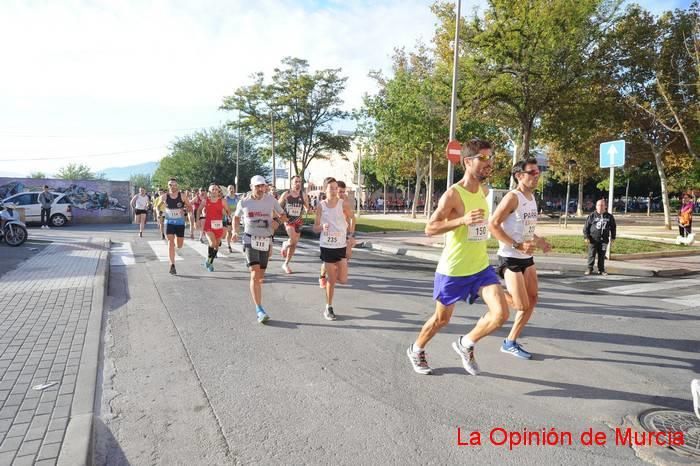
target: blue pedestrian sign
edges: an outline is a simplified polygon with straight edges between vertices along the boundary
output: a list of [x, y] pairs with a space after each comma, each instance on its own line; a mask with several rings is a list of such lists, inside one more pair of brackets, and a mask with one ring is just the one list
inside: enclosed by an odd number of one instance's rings
[[625, 163], [625, 140], [617, 140], [603, 143], [600, 144], [600, 168], [622, 167]]

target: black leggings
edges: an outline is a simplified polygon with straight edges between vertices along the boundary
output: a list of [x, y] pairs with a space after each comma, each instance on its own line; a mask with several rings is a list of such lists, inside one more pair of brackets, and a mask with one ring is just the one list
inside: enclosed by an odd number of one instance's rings
[[679, 225], [679, 235], [682, 237], [687, 237], [692, 231], [692, 224], [691, 224], [685, 227]]

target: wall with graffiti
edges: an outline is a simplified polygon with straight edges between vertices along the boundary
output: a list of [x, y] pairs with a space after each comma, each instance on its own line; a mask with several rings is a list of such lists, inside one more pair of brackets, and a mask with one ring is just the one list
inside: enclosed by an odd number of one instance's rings
[[51, 192], [65, 193], [72, 204], [73, 223], [128, 223], [130, 219], [130, 183], [126, 181], [78, 180], [17, 178], [6, 178], [0, 177], [0, 200], [21, 192], [41, 192], [44, 185], [48, 185]]

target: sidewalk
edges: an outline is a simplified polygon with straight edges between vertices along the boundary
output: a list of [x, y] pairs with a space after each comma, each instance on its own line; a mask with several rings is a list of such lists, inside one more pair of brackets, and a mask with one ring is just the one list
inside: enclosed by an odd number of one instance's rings
[[101, 238], [72, 243], [54, 243], [0, 279], [0, 464], [27, 465], [79, 465], [91, 463], [91, 437], [102, 313], [108, 271], [109, 243]]

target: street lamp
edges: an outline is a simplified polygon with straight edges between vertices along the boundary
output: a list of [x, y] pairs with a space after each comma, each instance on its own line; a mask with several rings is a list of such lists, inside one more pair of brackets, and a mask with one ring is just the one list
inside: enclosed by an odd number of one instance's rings
[[564, 227], [567, 228], [568, 226], [568, 214], [570, 195], [571, 169], [577, 164], [575, 160], [571, 159], [567, 162], [568, 167], [567, 182], [567, 192], [566, 197], [565, 214]]
[[239, 108], [238, 117], [238, 126], [237, 130], [238, 130], [237, 142], [236, 161], [235, 184], [236, 190], [238, 191], [240, 190], [239, 185], [239, 165], [240, 151], [241, 129], [241, 112]]

